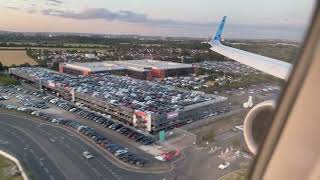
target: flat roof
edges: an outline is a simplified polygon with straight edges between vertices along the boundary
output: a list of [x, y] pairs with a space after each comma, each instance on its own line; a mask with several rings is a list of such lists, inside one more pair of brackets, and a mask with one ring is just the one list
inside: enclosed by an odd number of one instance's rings
[[171, 69], [177, 69], [190, 68], [194, 67], [190, 64], [176, 63], [174, 62], [164, 61], [145, 59], [143, 60], [134, 60], [112, 61], [95, 62], [85, 63], [63, 63], [65, 67], [93, 72], [106, 71], [117, 70], [121, 70], [128, 69], [136, 71], [150, 71], [147, 69], [164, 69], [162, 70]]
[[80, 70], [94, 72], [105, 71], [118, 70], [122, 70], [126, 69], [126, 68], [122, 66], [117, 64], [110, 63], [108, 63], [113, 61], [111, 61], [106, 61], [104, 62], [85, 63], [63, 63], [64, 67]]

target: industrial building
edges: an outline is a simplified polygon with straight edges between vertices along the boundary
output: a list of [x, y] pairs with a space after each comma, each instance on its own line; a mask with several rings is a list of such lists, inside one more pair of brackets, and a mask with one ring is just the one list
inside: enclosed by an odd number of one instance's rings
[[177, 63], [164, 61], [150, 60], [136, 60], [114, 61], [95, 62], [85, 63], [61, 63], [59, 66], [59, 71], [62, 73], [66, 73], [74, 75], [83, 75], [85, 76], [90, 74], [106, 72], [125, 75], [136, 78], [146, 80], [150, 80], [153, 78], [163, 78], [171, 76], [190, 75], [188, 74], [194, 73], [194, 69], [193, 65], [189, 64]]
[[135, 79], [124, 76], [116, 76], [109, 73], [98, 73], [83, 77], [69, 75], [49, 70], [44, 68], [26, 67], [10, 68], [10, 74], [20, 80], [42, 89], [53, 92], [60, 96], [69, 96], [70, 100], [83, 103], [90, 108], [100, 112], [112, 115], [112, 117], [122, 122], [153, 134], [162, 130], [166, 130], [202, 119], [206, 115], [222, 111], [227, 105], [227, 98], [220, 96], [198, 92], [178, 90], [171, 86], [162, 85], [154, 82]]

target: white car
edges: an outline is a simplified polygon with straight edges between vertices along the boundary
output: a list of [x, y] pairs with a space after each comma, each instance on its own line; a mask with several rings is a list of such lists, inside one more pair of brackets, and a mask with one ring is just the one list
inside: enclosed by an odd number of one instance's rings
[[20, 107], [16, 109], [19, 111], [25, 111], [27, 109], [23, 107]]
[[91, 159], [95, 157], [90, 153], [91, 152], [86, 151], [85, 150], [82, 154], [86, 159]]
[[229, 168], [230, 162], [227, 162], [227, 161], [223, 164], [219, 164], [218, 168], [222, 170], [226, 169], [228, 166]]
[[55, 118], [50, 121], [53, 123], [59, 123], [61, 121], [59, 119]]
[[34, 111], [30, 113], [32, 114], [31, 115], [39, 116], [40, 114], [40, 112], [38, 111]]
[[76, 110], [77, 110], [77, 108], [73, 108], [68, 111], [73, 112]]
[[114, 155], [116, 156], [120, 156], [119, 155], [129, 152], [126, 150], [120, 150], [116, 151]]
[[7, 105], [6, 108], [9, 109], [15, 109], [16, 107], [12, 105]]
[[9, 100], [9, 97], [7, 96], [2, 96], [5, 100]]
[[55, 104], [53, 103], [55, 103], [59, 100], [57, 99], [53, 99], [48, 102]]

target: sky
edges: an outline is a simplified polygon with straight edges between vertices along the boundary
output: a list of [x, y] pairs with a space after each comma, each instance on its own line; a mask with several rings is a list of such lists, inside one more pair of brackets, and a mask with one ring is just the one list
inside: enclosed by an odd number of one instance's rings
[[313, 9], [314, 0], [0, 0], [0, 30], [26, 32], [69, 32], [90, 33], [113, 34], [132, 34], [156, 36], [175, 36], [198, 37], [208, 38], [214, 34], [218, 23], [225, 14], [227, 17], [223, 38], [258, 39], [276, 39], [301, 40], [308, 26]]

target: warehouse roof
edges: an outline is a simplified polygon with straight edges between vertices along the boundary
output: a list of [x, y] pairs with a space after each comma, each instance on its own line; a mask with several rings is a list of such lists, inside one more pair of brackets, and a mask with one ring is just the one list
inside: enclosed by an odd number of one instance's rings
[[145, 59], [143, 60], [135, 60], [113, 61], [96, 62], [86, 63], [64, 63], [63, 65], [66, 67], [80, 70], [84, 70], [94, 72], [105, 71], [118, 70], [129, 69], [137, 71], [147, 71], [151, 69], [164, 69], [162, 70], [171, 69], [175, 69], [190, 68], [194, 67], [190, 64], [176, 63], [172, 62], [153, 60]]
[[64, 67], [70, 68], [73, 69], [88, 71], [93, 72], [105, 71], [120, 70], [126, 69], [126, 68], [120, 65], [114, 63], [110, 63], [114, 61], [104, 61], [106, 62], [102, 62], [86, 63], [63, 63]]

